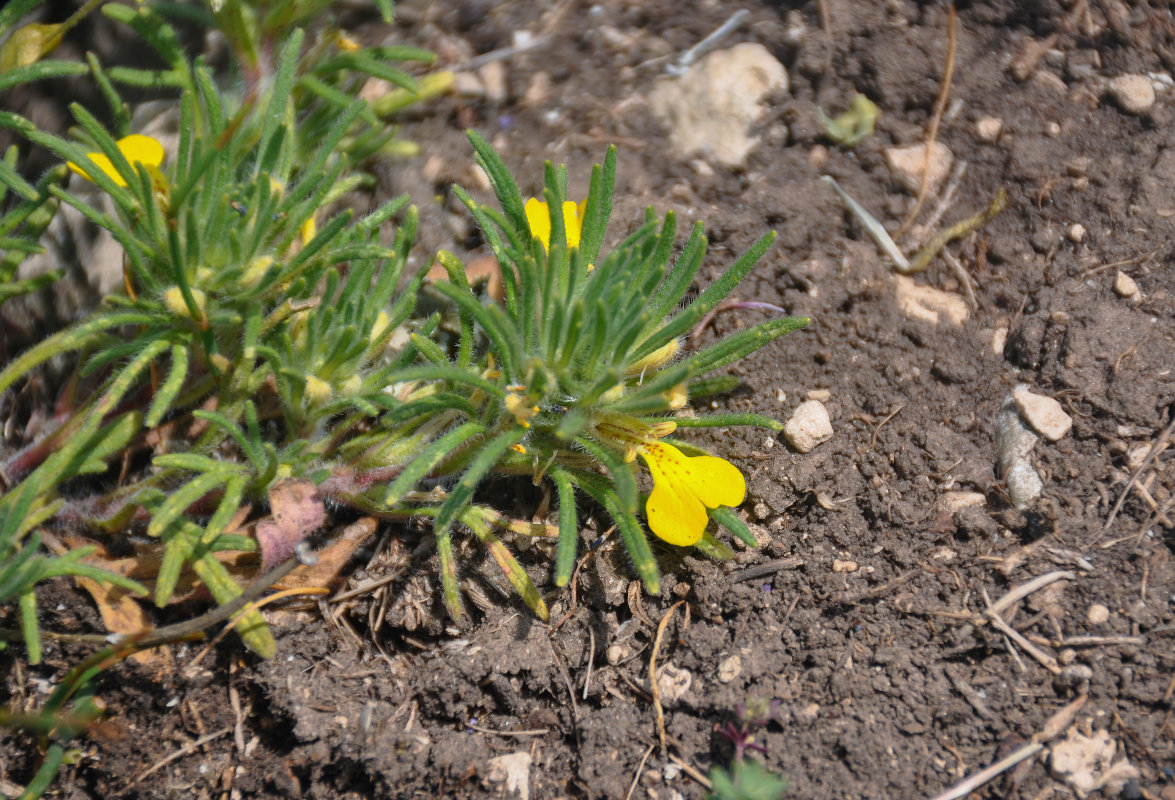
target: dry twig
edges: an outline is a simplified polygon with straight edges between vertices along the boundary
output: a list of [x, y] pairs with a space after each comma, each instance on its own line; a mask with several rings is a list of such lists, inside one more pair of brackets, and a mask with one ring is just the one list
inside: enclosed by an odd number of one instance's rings
[[1102, 529], [1103, 533], [1110, 528], [1130, 491], [1136, 485], [1141, 474], [1150, 467], [1161, 451], [1175, 428], [1175, 413], [1172, 413], [1170, 421], [1153, 443], [1146, 456], [1134, 472], [1112, 508]]
[[915, 204], [898, 229], [895, 238], [907, 230], [920, 213], [929, 189], [931, 153], [936, 140], [942, 117], [946, 107], [954, 72], [957, 43], [957, 15], [953, 1], [948, 6], [948, 44], [942, 80], [928, 129], [922, 176]]
[[665, 753], [665, 732], [664, 717], [656, 671], [656, 664], [664, 632], [669, 621], [678, 607], [686, 601], [679, 599], [666, 613], [658, 624], [649, 663], [649, 678], [661, 751]]
[[933, 800], [957, 800], [968, 795], [989, 781], [1040, 751], [1045, 743], [1063, 732], [1072, 722], [1076, 714], [1088, 699], [1087, 695], [1083, 695], [1056, 712], [1039, 732], [1033, 736], [1031, 741], [999, 761], [967, 778], [944, 792], [934, 797]]

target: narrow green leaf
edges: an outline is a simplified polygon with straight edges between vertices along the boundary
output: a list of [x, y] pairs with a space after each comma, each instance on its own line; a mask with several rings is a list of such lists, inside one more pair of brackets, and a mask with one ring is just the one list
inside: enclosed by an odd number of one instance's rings
[[510, 583], [533, 613], [545, 622], [549, 620], [549, 611], [538, 590], [529, 576], [516, 559], [480, 516], [476, 509], [470, 508], [462, 515], [461, 520], [486, 547], [502, 569]]
[[727, 561], [734, 557], [734, 552], [729, 546], [713, 537], [707, 530], [701, 539], [693, 546], [700, 552], [709, 557], [719, 561]]
[[147, 534], [152, 537], [158, 537], [182, 515], [190, 506], [215, 489], [225, 483], [232, 471], [220, 469], [214, 472], [205, 472], [196, 476], [170, 495], [155, 511], [147, 529]]
[[90, 68], [85, 64], [71, 61], [55, 60], [41, 60], [34, 63], [14, 68], [4, 72], [0, 72], [0, 91], [4, 91], [15, 86], [32, 81], [53, 78], [76, 76], [88, 73]]
[[566, 586], [569, 581], [575, 562], [579, 533], [574, 487], [567, 473], [559, 468], [552, 468], [550, 475], [556, 487], [559, 507], [559, 537], [556, 551], [555, 568], [555, 585], [561, 587]]
[[[690, 417], [679, 416], [673, 418], [679, 428], [745, 426], [751, 426], [765, 428], [774, 431], [779, 431], [783, 429], [783, 424], [768, 416], [751, 413], [713, 414]], [[663, 421], [663, 418], [649, 418], [648, 422]]]
[[27, 659], [30, 664], [37, 665], [42, 661], [42, 649], [39, 628], [35, 590], [31, 587], [19, 596], [20, 624], [27, 651]]
[[476, 436], [484, 432], [484, 426], [471, 422], [462, 425], [446, 433], [428, 445], [406, 466], [389, 487], [384, 501], [386, 506], [391, 507], [398, 503], [406, 493], [410, 491], [440, 463]]
[[189, 360], [188, 343], [173, 344], [171, 351], [171, 359], [172, 365], [168, 375], [159, 388], [153, 401], [145, 421], [146, 428], [154, 428], [167, 412], [182, 388], [187, 375]]
[[641, 346], [633, 356], [638, 359], [651, 353], [671, 340], [685, 334], [707, 313], [726, 297], [754, 266], [775, 240], [776, 233], [770, 232], [762, 237], [717, 280], [709, 286], [683, 311], [662, 327]]
[[723, 506], [710, 511], [710, 517], [727, 529], [749, 547], [758, 547], [758, 542], [747, 526], [738, 516], [733, 508]]

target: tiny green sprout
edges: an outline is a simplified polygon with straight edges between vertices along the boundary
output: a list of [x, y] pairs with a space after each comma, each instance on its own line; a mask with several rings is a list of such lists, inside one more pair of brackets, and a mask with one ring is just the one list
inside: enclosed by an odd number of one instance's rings
[[707, 800], [781, 800], [789, 786], [788, 781], [767, 769], [756, 761], [748, 759], [734, 762], [730, 771], [717, 767], [711, 768], [710, 777], [712, 787]]
[[849, 109], [830, 119], [821, 109], [816, 110], [826, 136], [835, 143], [848, 148], [852, 148], [873, 134], [880, 109], [865, 94], [857, 93], [852, 100]]

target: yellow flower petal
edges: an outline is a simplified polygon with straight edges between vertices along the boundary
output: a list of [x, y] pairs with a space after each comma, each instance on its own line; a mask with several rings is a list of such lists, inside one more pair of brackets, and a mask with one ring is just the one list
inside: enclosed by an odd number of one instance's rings
[[565, 201], [562, 208], [568, 247], [573, 249], [579, 247], [582, 232], [581, 227], [581, 222], [579, 214], [579, 207], [575, 202]]
[[708, 522], [706, 511], [701, 501], [691, 495], [679, 492], [663, 483], [656, 484], [648, 499], [646, 506], [646, 515], [649, 526], [653, 533], [666, 542], [678, 546], [692, 546], [701, 539]]
[[[163, 161], [165, 153], [162, 144], [154, 138], [138, 134], [133, 134], [121, 139], [116, 143], [120, 151], [131, 165], [143, 164], [154, 174]], [[127, 183], [107, 156], [99, 152], [87, 154], [97, 167], [118, 185], [125, 187]], [[66, 162], [69, 169], [87, 179], [93, 180], [83, 169], [73, 162]]]
[[646, 506], [646, 514], [650, 529], [660, 538], [672, 544], [686, 546], [695, 544], [702, 537], [708, 520], [706, 507], [737, 506], [745, 499], [745, 480], [737, 468], [723, 459], [712, 456], [689, 457], [668, 443], [650, 441], [643, 444], [641, 453], [655, 482]]
[[[545, 251], [549, 249], [551, 234], [551, 226], [550, 213], [548, 204], [531, 197], [523, 206], [532, 235], [541, 241]], [[566, 200], [562, 207], [563, 219], [569, 248], [578, 248], [581, 240], [582, 232], [582, 214], [586, 204], [586, 200], [578, 204]]]
[[550, 221], [547, 203], [538, 200], [530, 197], [525, 204], [524, 209], [532, 235], [540, 240], [543, 244], [545, 249], [549, 248], [550, 232]]

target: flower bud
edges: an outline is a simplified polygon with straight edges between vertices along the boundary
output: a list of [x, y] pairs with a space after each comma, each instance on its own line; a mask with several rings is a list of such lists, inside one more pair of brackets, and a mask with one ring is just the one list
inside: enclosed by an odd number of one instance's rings
[[[182, 290], [178, 287], [170, 287], [163, 293], [163, 301], [168, 310], [177, 316], [192, 319], [192, 314], [184, 298]], [[202, 317], [205, 313], [207, 300], [205, 293], [198, 289], [191, 289], [191, 294]]]
[[269, 255], [261, 255], [252, 259], [246, 267], [240, 278], [240, 283], [243, 288], [247, 289], [251, 289], [259, 285], [274, 264], [274, 258]]
[[626, 377], [633, 377], [638, 376], [649, 370], [656, 370], [668, 363], [679, 351], [680, 345], [678, 339], [673, 339], [661, 347], [632, 364], [626, 368]]
[[305, 397], [308, 405], [313, 406], [321, 405], [330, 399], [332, 394], [332, 388], [330, 384], [312, 375], [305, 375]]

